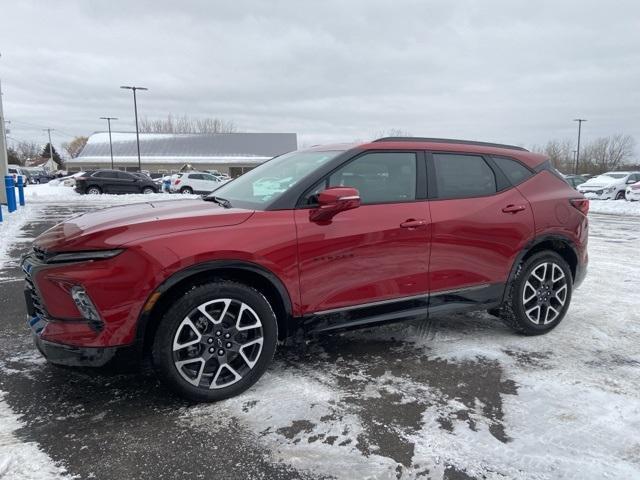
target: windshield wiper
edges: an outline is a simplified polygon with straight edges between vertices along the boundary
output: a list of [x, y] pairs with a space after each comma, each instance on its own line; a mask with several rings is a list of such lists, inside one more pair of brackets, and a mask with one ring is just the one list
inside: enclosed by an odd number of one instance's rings
[[217, 203], [223, 207], [226, 208], [231, 208], [231, 204], [230, 201], [221, 197], [213, 196], [209, 195], [211, 196], [207, 196], [203, 197], [203, 200]]

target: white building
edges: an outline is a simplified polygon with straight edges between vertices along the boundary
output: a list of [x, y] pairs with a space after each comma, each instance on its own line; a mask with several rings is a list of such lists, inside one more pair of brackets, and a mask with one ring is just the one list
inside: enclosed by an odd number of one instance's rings
[[[217, 170], [235, 177], [275, 156], [297, 149], [297, 135], [293, 133], [236, 133], [214, 134], [168, 134], [142, 133], [140, 137], [140, 152], [142, 169], [154, 173], [172, 173], [178, 171], [183, 165], [191, 165], [194, 169], [209, 170]], [[91, 135], [86, 145], [78, 157], [66, 161], [67, 170], [72, 172], [102, 168], [111, 168], [109, 137], [108, 132], [98, 132]], [[113, 162], [116, 169], [135, 171], [138, 167], [136, 136], [135, 132], [112, 132]]]

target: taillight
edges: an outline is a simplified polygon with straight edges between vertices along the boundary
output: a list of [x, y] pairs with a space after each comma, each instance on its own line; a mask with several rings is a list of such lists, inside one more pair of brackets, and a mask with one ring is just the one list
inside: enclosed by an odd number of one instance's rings
[[572, 198], [574, 199], [570, 199], [570, 203], [577, 209], [582, 213], [587, 216], [589, 209], [589, 200], [585, 198]]
[[174, 182], [174, 185], [177, 185], [181, 183], [181, 180], [180, 179], [176, 179]]

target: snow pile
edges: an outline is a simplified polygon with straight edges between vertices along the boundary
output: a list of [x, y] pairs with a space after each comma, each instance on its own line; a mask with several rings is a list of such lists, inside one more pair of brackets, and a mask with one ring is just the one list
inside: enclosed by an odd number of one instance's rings
[[86, 205], [94, 205], [99, 206], [129, 204], [134, 203], [154, 201], [154, 202], [180, 199], [195, 198], [199, 197], [196, 195], [182, 195], [162, 193], [150, 194], [134, 194], [112, 195], [108, 194], [98, 195], [83, 195], [75, 191], [73, 187], [58, 185], [42, 184], [40, 185], [31, 185], [25, 189], [25, 200], [27, 204], [32, 203], [62, 204], [69, 203], [82, 203]]
[[10, 247], [16, 240], [20, 238], [22, 229], [34, 215], [34, 209], [29, 207], [24, 207], [18, 206], [17, 210], [11, 213], [8, 212], [5, 206], [1, 206], [4, 221], [0, 223], [0, 269], [5, 262], [9, 260], [8, 255]]
[[640, 216], [640, 202], [635, 202], [620, 200], [590, 200], [590, 207], [589, 211], [595, 213], [634, 216]]
[[0, 478], [9, 480], [45, 480], [68, 479], [64, 467], [56, 466], [50, 458], [33, 442], [23, 442], [16, 438], [14, 432], [23, 426], [16, 415], [9, 408], [3, 398], [5, 393], [0, 391]]

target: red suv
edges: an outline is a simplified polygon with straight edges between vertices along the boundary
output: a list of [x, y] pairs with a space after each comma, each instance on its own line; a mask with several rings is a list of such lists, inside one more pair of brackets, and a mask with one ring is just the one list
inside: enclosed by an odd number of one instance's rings
[[37, 347], [49, 361], [60, 364], [100, 366], [121, 355], [138, 359], [149, 353], [161, 378], [172, 388], [191, 400], [212, 401], [236, 395], [255, 383], [270, 363], [278, 341], [307, 334], [365, 326], [422, 315], [441, 315], [471, 309], [487, 309], [527, 336], [545, 333], [558, 325], [569, 307], [572, 291], [584, 278], [587, 263], [588, 201], [558, 175], [545, 157], [514, 146], [454, 140], [411, 138], [384, 138], [367, 144], [315, 147], [278, 156], [200, 199], [152, 202], [109, 208], [71, 218], [36, 238], [33, 249], [23, 260], [28, 314]]

